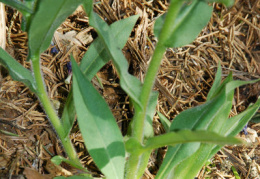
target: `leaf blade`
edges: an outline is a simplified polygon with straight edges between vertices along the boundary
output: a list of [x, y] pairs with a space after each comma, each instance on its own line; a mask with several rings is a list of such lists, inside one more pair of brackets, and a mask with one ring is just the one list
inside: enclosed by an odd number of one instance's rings
[[[102, 40], [98, 37], [90, 46], [88, 50], [85, 54], [81, 61], [80, 66], [80, 68], [83, 72], [85, 76], [88, 80], [91, 80], [94, 76], [110, 59], [110, 57], [103, 44]], [[136, 20], [137, 20], [137, 16], [130, 16], [132, 17], [115, 22], [114, 23], [110, 25], [111, 31], [115, 33], [115, 37], [116, 39], [120, 39], [120, 43], [119, 43], [121, 50], [127, 41], [128, 37], [131, 32], [131, 30], [135, 24]], [[71, 130], [75, 117], [75, 109], [73, 101], [73, 96], [71, 91], [70, 90], [63, 112], [62, 117], [61, 119], [64, 125], [64, 129], [67, 133], [66, 136], [68, 135]], [[121, 31], [125, 31], [124, 36], [122, 36]]]
[[[180, 47], [190, 43], [196, 38], [201, 31], [207, 24], [210, 19], [213, 8], [208, 5], [207, 2], [196, 0], [194, 0], [191, 4], [187, 4], [185, 3], [176, 18], [175, 22], [172, 22], [172, 29], [168, 38], [163, 44], [167, 47]], [[166, 14], [163, 15], [156, 20], [155, 27], [155, 34], [158, 38], [162, 27], [165, 17]]]
[[162, 147], [168, 145], [174, 146], [174, 145], [182, 143], [197, 142], [208, 143], [225, 144], [229, 143], [230, 144], [239, 144], [243, 143], [240, 140], [233, 137], [229, 137], [221, 136], [218, 134], [214, 132], [205, 131], [199, 130], [194, 131], [188, 130], [181, 130], [177, 132], [171, 132], [157, 136], [148, 139], [144, 147], [147, 150], [151, 150]]
[[[79, 125], [85, 144], [87, 147], [90, 154], [94, 160], [96, 164], [106, 176], [108, 178], [115, 178], [122, 179], [124, 174], [125, 152], [123, 138], [120, 132], [113, 116], [108, 106], [104, 100], [92, 85], [85, 77], [78, 67], [76, 63], [72, 57], [73, 77], [73, 87], [74, 85], [73, 93], [76, 110], [78, 117], [78, 121]], [[95, 138], [92, 138], [94, 134]]]
[[16, 0], [0, 0], [0, 2], [2, 2], [8, 6], [12, 7], [23, 13], [27, 13], [32, 14], [33, 12], [33, 10], [26, 6], [23, 2]]
[[[113, 32], [110, 31], [109, 27], [97, 14], [92, 11], [89, 15], [89, 21], [90, 25], [94, 27], [98, 34], [101, 38], [107, 49], [117, 70], [120, 76], [120, 85], [123, 90], [128, 94], [133, 101], [135, 107], [143, 108], [139, 99], [139, 98], [141, 91], [141, 83], [137, 78], [132, 75], [131, 76], [128, 72], [128, 63], [123, 54], [117, 43], [114, 39], [115, 39]], [[85, 10], [87, 9], [86, 5], [84, 3], [83, 5]], [[133, 89], [132, 86], [136, 86]]]
[[18, 62], [9, 55], [6, 51], [1, 48], [0, 49], [0, 62], [4, 67], [8, 69], [9, 73], [14, 80], [23, 82], [30, 90], [36, 94], [37, 94], [37, 90], [35, 82], [31, 72], [27, 69], [25, 68]]
[[28, 34], [29, 50], [30, 50], [29, 54], [33, 56], [36, 54], [39, 54], [48, 48], [55, 30], [59, 27], [62, 22], [71, 14], [72, 14], [75, 9], [82, 3], [82, 0], [73, 0], [75, 1], [65, 0], [54, 1], [50, 0], [39, 0], [36, 11], [31, 21]]

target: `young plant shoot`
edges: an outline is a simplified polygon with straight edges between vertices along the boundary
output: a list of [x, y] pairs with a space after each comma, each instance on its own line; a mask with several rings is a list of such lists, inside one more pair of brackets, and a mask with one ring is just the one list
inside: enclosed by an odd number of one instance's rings
[[[32, 64], [32, 72], [21, 65], [6, 52], [0, 48], [0, 63], [6, 68], [13, 79], [24, 83], [38, 98], [60, 140], [67, 155], [67, 159], [61, 156], [52, 157], [52, 161], [58, 165], [63, 161], [85, 172], [77, 178], [92, 178], [91, 172], [83, 167], [74, 148], [70, 139], [70, 132], [73, 126], [76, 114], [77, 120], [86, 148], [97, 166], [107, 179], [140, 179], [146, 169], [151, 152], [163, 146], [168, 146], [168, 150], [156, 177], [157, 179], [170, 178], [190, 179], [195, 177], [204, 164], [209, 159], [225, 144], [241, 144], [242, 142], [233, 136], [239, 133], [259, 108], [260, 104], [259, 99], [245, 111], [229, 119], [235, 88], [245, 84], [254, 83], [258, 81], [233, 81], [231, 72], [221, 83], [221, 67], [219, 63], [214, 83], [207, 97], [207, 101], [203, 104], [181, 112], [171, 123], [166, 117], [159, 113], [160, 119], [165, 128], [166, 133], [155, 137], [152, 124], [159, 92], [153, 91], [154, 82], [164, 54], [167, 48], [180, 47], [190, 43], [196, 38], [209, 21], [213, 10], [212, 2], [218, 2], [229, 6], [234, 2], [227, 0], [195, 0], [191, 1], [171, 0], [167, 12], [155, 21], [154, 32], [158, 40], [143, 83], [128, 72], [128, 63], [122, 52], [124, 46], [138, 18], [138, 14], [109, 25], [98, 16], [93, 10], [93, 0], [25, 0], [21, 1], [13, 0], [0, 0], [7, 5], [20, 11], [23, 15], [24, 30], [28, 33], [29, 59]], [[79, 66], [71, 55], [72, 77], [72, 89], [69, 94], [61, 117], [58, 116], [47, 94], [41, 70], [40, 59], [40, 54], [49, 47], [55, 31], [67, 17], [75, 11], [79, 5], [82, 5], [89, 19], [89, 25], [94, 28], [98, 36], [90, 46], [79, 64]], [[134, 107], [134, 114], [128, 136], [123, 136], [108, 105], [98, 91], [92, 85], [91, 81], [95, 74], [111, 59], [120, 77], [120, 86], [129, 97]]]

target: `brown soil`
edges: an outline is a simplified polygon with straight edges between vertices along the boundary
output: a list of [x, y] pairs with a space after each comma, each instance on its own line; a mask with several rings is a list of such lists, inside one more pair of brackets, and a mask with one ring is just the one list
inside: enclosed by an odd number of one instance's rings
[[[228, 9], [219, 4], [213, 4], [214, 12], [208, 26], [204, 28], [197, 39], [191, 44], [181, 48], [173, 49], [168, 49], [162, 61], [154, 88], [160, 92], [157, 109], [171, 120], [183, 110], [196, 106], [205, 102], [207, 94], [214, 80], [218, 60], [222, 63], [223, 77], [232, 71], [234, 79], [249, 80], [260, 78], [260, 0], [237, 0], [235, 5]], [[65, 164], [58, 167], [50, 162], [51, 157], [57, 155], [65, 155], [61, 146], [36, 96], [20, 82], [13, 81], [5, 70], [1, 68], [0, 86], [0, 178], [50, 178], [61, 175], [66, 176], [80, 172]], [[57, 37], [56, 45], [60, 52], [56, 55], [51, 53], [51, 47], [41, 55], [42, 68], [48, 93], [57, 108], [58, 113], [61, 114], [71, 85], [64, 82], [68, 75], [66, 65], [69, 61], [69, 54], [72, 53], [78, 63], [90, 45], [97, 35], [94, 29], [88, 26], [88, 19], [79, 7], [60, 27], [57, 31], [63, 35]], [[143, 81], [149, 60], [152, 54], [156, 40], [153, 34], [153, 25], [156, 17], [164, 13], [168, 5], [167, 1], [103, 1], [95, 5], [95, 11], [109, 24], [138, 13], [140, 16], [123, 51], [130, 65], [129, 71]], [[258, 178], [260, 173], [260, 141], [258, 137], [260, 127], [259, 123], [250, 123], [249, 135], [245, 135], [241, 132], [240, 137], [250, 142], [250, 146], [227, 146], [212, 158], [209, 165], [205, 166], [198, 175], [198, 178], [234, 178], [234, 173], [230, 166], [234, 166], [241, 178]], [[129, 101], [127, 96], [119, 86], [117, 73], [110, 61], [97, 74], [102, 83], [101, 86], [96, 77], [91, 81], [105, 98], [118, 122], [123, 134], [125, 134], [129, 121], [133, 115], [132, 111], [129, 107]], [[26, 61], [27, 53], [27, 34], [21, 31], [21, 14], [10, 8], [6, 7], [6, 26], [8, 30], [6, 37], [6, 51], [16, 59], [24, 66], [29, 69], [31, 64]], [[260, 93], [260, 82], [241, 87], [236, 90], [232, 110], [230, 116], [234, 116], [247, 108], [249, 104], [255, 102]], [[82, 162], [96, 175], [101, 176], [85, 148], [82, 137], [75, 122], [71, 135], [71, 139], [75, 146]], [[163, 157], [167, 149], [162, 147], [157, 153], [153, 153], [145, 174], [143, 178], [154, 178]], [[154, 118], [154, 130], [156, 135], [165, 133], [157, 115]], [[83, 36], [88, 38], [81, 40]]]

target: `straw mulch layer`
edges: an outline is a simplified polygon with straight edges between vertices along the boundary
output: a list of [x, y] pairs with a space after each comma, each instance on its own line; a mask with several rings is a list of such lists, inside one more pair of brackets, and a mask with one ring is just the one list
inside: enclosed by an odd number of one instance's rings
[[[217, 64], [220, 60], [224, 77], [233, 72], [234, 79], [249, 80], [260, 78], [260, 0], [237, 0], [235, 6], [228, 9], [219, 4], [213, 4], [214, 12], [208, 26], [204, 28], [197, 39], [192, 43], [184, 47], [175, 49], [168, 49], [163, 59], [155, 84], [155, 89], [160, 92], [157, 109], [170, 120], [184, 110], [204, 103], [208, 92], [214, 80]], [[66, 176], [81, 173], [63, 163], [61, 167], [53, 165], [50, 161], [51, 157], [57, 155], [66, 156], [36, 96], [29, 91], [23, 84], [12, 80], [5, 69], [1, 69], [0, 84], [0, 178], [24, 178], [50, 178], [61, 175]], [[80, 7], [60, 26], [55, 34], [54, 45], [58, 51], [53, 53], [52, 46], [41, 55], [42, 68], [48, 93], [60, 116], [71, 86], [65, 83], [68, 73], [67, 65], [69, 61], [69, 54], [73, 54], [74, 58], [79, 62], [90, 45], [97, 35], [94, 29], [88, 25], [88, 19]], [[139, 14], [139, 18], [123, 51], [130, 65], [129, 71], [143, 81], [156, 41], [152, 30], [155, 19], [166, 11], [168, 5], [167, 1], [118, 1], [103, 1], [95, 3], [95, 11], [109, 24], [132, 15]], [[260, 173], [260, 150], [258, 134], [260, 129], [260, 125], [256, 123], [249, 123], [248, 135], [242, 133], [238, 136], [251, 144], [247, 146], [227, 146], [212, 158], [208, 165], [203, 168], [197, 177], [201, 179], [206, 177], [213, 178], [234, 178], [236, 170], [241, 178], [258, 178]], [[92, 79], [93, 84], [106, 100], [117, 120], [124, 135], [133, 113], [129, 108], [129, 101], [127, 96], [118, 85], [119, 79], [111, 61], [96, 74], [102, 82], [101, 86], [97, 78]], [[27, 53], [27, 34], [21, 31], [21, 15], [14, 10], [6, 7], [6, 40], [6, 50], [26, 68], [30, 68], [30, 63], [26, 61]], [[236, 90], [232, 110], [229, 116], [234, 116], [247, 108], [250, 103], [254, 103], [259, 95], [260, 83], [244, 86]], [[85, 149], [76, 121], [71, 134], [71, 139], [75, 145], [82, 163], [96, 176], [101, 176], [99, 171]], [[167, 148], [163, 148], [152, 154], [144, 178], [153, 178], [157, 172]], [[154, 129], [156, 135], [165, 133], [157, 115], [154, 118]]]

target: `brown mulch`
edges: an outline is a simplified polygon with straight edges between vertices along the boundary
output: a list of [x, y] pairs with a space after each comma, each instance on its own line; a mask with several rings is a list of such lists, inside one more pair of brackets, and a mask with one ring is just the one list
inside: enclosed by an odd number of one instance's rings
[[[213, 4], [214, 11], [208, 26], [204, 28], [197, 39], [192, 43], [181, 48], [168, 48], [162, 61], [154, 88], [160, 92], [157, 109], [171, 120], [183, 110], [196, 106], [205, 102], [209, 90], [214, 80], [217, 64], [220, 60], [223, 72], [223, 79], [232, 70], [234, 79], [245, 80], [260, 79], [260, 0], [237, 0], [235, 5], [228, 9], [219, 4]], [[66, 176], [80, 172], [64, 164], [60, 167], [53, 165], [49, 160], [56, 155], [65, 155], [61, 146], [36, 96], [29, 91], [22, 83], [13, 81], [5, 70], [1, 68], [0, 84], [0, 178], [18, 178], [27, 177], [50, 178], [61, 175]], [[61, 115], [71, 85], [65, 83], [68, 73], [66, 65], [69, 61], [69, 56], [71, 52], [79, 63], [90, 44], [97, 36], [94, 29], [88, 26], [88, 19], [79, 7], [57, 30], [54, 41], [56, 46], [59, 50], [59, 54], [51, 54], [51, 47], [41, 55], [42, 67], [46, 85], [50, 98], [56, 106], [57, 112]], [[153, 34], [153, 25], [156, 18], [165, 12], [168, 5], [167, 1], [118, 1], [103, 1], [95, 3], [95, 11], [109, 24], [132, 15], [139, 14], [139, 18], [123, 50], [130, 65], [129, 71], [143, 81], [148, 64], [157, 40]], [[249, 142], [249, 146], [227, 146], [212, 158], [207, 166], [203, 167], [197, 178], [234, 178], [234, 168], [242, 178], [258, 178], [260, 173], [260, 150], [259, 141], [260, 124], [250, 122], [247, 136], [242, 133], [238, 136]], [[111, 61], [99, 71], [97, 75], [102, 84], [101, 86], [96, 77], [92, 81], [95, 86], [105, 98], [124, 133], [133, 114], [129, 107], [129, 101], [127, 96], [118, 85], [119, 79]], [[6, 50], [26, 68], [30, 69], [30, 63], [26, 61], [27, 53], [27, 34], [21, 31], [21, 14], [10, 8], [6, 7]], [[256, 101], [260, 93], [260, 82], [238, 88], [235, 93], [232, 110], [229, 116], [233, 116], [245, 110], [249, 104]], [[97, 175], [101, 175], [86, 150], [76, 122], [70, 135], [82, 163]], [[167, 149], [163, 148], [152, 154], [144, 178], [154, 178], [162, 159]], [[157, 115], [154, 118], [154, 128], [156, 136], [164, 131]]]

